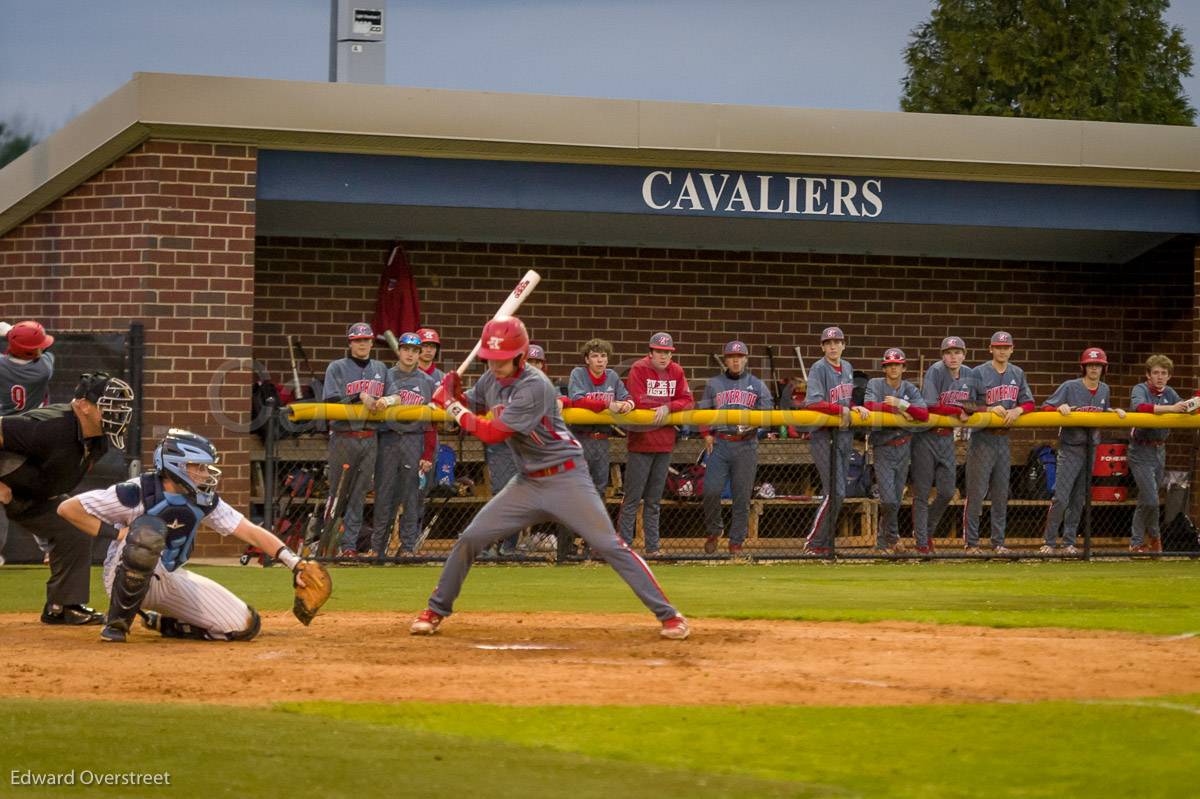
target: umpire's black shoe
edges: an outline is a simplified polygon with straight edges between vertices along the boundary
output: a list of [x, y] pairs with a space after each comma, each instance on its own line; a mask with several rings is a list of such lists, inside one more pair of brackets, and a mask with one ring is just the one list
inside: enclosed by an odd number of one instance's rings
[[92, 608], [82, 604], [62, 605], [47, 603], [41, 615], [41, 622], [45, 624], [58, 625], [82, 625], [101, 624], [104, 619], [104, 614], [97, 611]]

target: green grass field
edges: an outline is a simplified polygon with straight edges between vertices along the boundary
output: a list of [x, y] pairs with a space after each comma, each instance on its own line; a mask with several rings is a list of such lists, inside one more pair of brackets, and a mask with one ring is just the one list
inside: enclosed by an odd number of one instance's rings
[[[48, 796], [106, 795], [273, 796], [296, 792], [332, 797], [403, 796], [589, 796], [1168, 797], [1195, 796], [1194, 745], [1200, 738], [1200, 694], [1117, 702], [1061, 702], [890, 707], [610, 707], [313, 703], [246, 709], [169, 705], [0, 701], [0, 794]], [[1200, 563], [903, 564], [658, 567], [657, 571], [673, 602], [693, 617], [923, 621], [950, 624], [1098, 628], [1172, 635], [1200, 632]], [[608, 569], [487, 567], [474, 570], [459, 605], [460, 610], [601, 612], [641, 610]], [[419, 609], [437, 577], [436, 568], [337, 569], [331, 610], [410, 612]], [[34, 788], [10, 786], [11, 771], [61, 771], [68, 769], [170, 771], [171, 788]], [[290, 607], [290, 589], [284, 572], [247, 567], [198, 568], [264, 610]], [[0, 612], [37, 613], [44, 568], [0, 568]]]

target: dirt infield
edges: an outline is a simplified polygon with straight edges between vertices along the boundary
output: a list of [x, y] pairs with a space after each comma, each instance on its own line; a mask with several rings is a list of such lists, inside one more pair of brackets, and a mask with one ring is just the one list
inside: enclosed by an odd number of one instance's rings
[[321, 616], [307, 630], [285, 613], [268, 613], [262, 635], [252, 643], [221, 644], [163, 639], [140, 628], [126, 645], [100, 644], [97, 628], [46, 628], [32, 615], [0, 615], [0, 650], [6, 679], [0, 682], [0, 696], [215, 703], [253, 705], [283, 700], [420, 701], [480, 701], [510, 704], [788, 704], [857, 705], [1122, 698], [1200, 691], [1200, 638], [1054, 629], [1002, 629], [914, 624], [695, 620], [693, 638], [685, 642], [660, 641], [655, 622], [643, 615], [610, 615], [462, 613], [447, 621], [437, 636], [419, 639], [407, 635], [407, 615], [346, 612]]

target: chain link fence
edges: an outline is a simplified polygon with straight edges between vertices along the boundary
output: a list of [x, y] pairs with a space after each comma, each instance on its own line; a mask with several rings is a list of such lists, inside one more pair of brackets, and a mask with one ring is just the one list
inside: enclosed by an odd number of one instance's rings
[[[1147, 535], [1137, 551], [1131, 551], [1131, 532], [1139, 495], [1128, 462], [1129, 428], [1104, 428], [1099, 445], [1089, 445], [1086, 457], [1092, 468], [1082, 478], [1073, 504], [1064, 515], [1065, 528], [1048, 538], [1047, 527], [1058, 477], [1058, 427], [1013, 428], [1007, 442], [1011, 454], [1002, 540], [993, 533], [995, 483], [979, 507], [979, 548], [968, 547], [963, 533], [968, 521], [966, 473], [970, 436], [984, 433], [960, 428], [951, 433], [955, 454], [953, 492], [925, 548], [914, 537], [914, 497], [911, 479], [904, 484], [892, 530], [890, 509], [881, 502], [876, 466], [893, 455], [868, 445], [866, 427], [841, 433], [852, 441], [848, 457], [829, 446], [826, 463], [814, 462], [811, 433], [786, 424], [758, 430], [757, 442], [737, 442], [757, 451], [752, 484], [739, 516], [743, 530], [733, 528], [736, 504], [731, 480], [718, 487], [707, 477], [705, 440], [685, 426], [674, 448], [660, 507], [658, 551], [646, 552], [647, 516], [644, 501], [635, 511], [633, 549], [662, 560], [881, 558], [897, 559], [1161, 557], [1166, 554], [1200, 556], [1200, 544], [1188, 513], [1195, 457], [1184, 470], [1167, 470], [1157, 513], [1162, 545]], [[338, 557], [347, 497], [329, 498], [328, 437], [323, 421], [292, 422], [284, 408], [267, 424], [263, 446], [254, 456], [252, 514], [292, 546], [333, 562], [349, 562]], [[498, 489], [496, 467], [484, 446], [472, 437], [440, 429], [437, 464], [424, 485], [418, 545], [412, 552], [402, 551], [399, 530], [403, 507], [390, 519], [376, 519], [374, 489], [366, 490], [357, 553], [371, 552], [370, 533], [385, 527], [387, 544], [369, 558], [359, 554], [352, 562], [399, 563], [444, 560], [457, 536]], [[503, 562], [586, 562], [591, 555], [581, 541], [556, 524], [530, 526], [486, 553], [483, 558]], [[616, 527], [622, 511], [628, 455], [623, 436], [607, 439], [611, 465], [603, 500]], [[838, 475], [845, 472], [845, 498], [838, 513], [822, 487], [821, 466]], [[1195, 453], [1200, 430], [1176, 430], [1172, 440]], [[720, 527], [715, 529], [713, 515], [706, 521], [704, 496], [719, 494]], [[832, 525], [833, 540], [810, 536], [817, 523]], [[262, 555], [249, 551], [242, 562]]]
[[[142, 388], [145, 356], [144, 327], [135, 321], [126, 330], [92, 331], [53, 330], [54, 344], [48, 352], [54, 359], [53, 373], [48, 388], [48, 404], [70, 403], [82, 374], [104, 371], [129, 383], [134, 389], [133, 413], [127, 433], [125, 451], [110, 448], [75, 488], [74, 493], [105, 487], [124, 480], [141, 469], [141, 438], [144, 401]], [[42, 563], [46, 555], [37, 539], [41, 533], [70, 525], [56, 515], [53, 508], [40, 507], [35, 513], [10, 512], [8, 537], [0, 543], [0, 554], [10, 563]], [[102, 563], [108, 548], [108, 541], [93, 541], [92, 558], [93, 564]], [[19, 460], [8, 459], [0, 465], [0, 475], [19, 464]]]

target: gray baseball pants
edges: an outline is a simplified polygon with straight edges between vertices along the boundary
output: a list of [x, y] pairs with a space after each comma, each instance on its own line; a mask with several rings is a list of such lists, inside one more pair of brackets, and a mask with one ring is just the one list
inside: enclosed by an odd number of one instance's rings
[[[511, 449], [506, 443], [486, 445], [485, 452], [485, 459], [488, 469], [490, 490], [493, 496], [497, 495], [516, 475], [518, 471]], [[508, 554], [514, 551], [519, 541], [519, 530], [504, 540], [503, 547]]]
[[715, 438], [712, 453], [707, 457], [703, 496], [703, 506], [705, 525], [709, 536], [720, 537], [724, 530], [721, 497], [726, 482], [732, 480], [731, 489], [732, 509], [729, 539], [731, 545], [741, 546], [747, 537], [750, 503], [757, 463], [757, 438], [740, 441], [731, 441]]
[[911, 437], [900, 437], [891, 443], [875, 446], [873, 450], [874, 456], [874, 467], [882, 513], [877, 535], [876, 546], [880, 548], [891, 547], [899, 543], [899, 532], [898, 519], [900, 503], [907, 480], [911, 459]]
[[[377, 442], [375, 435], [368, 437], [345, 436], [335, 432], [330, 437], [328, 452], [330, 498], [336, 497], [343, 474], [352, 481], [343, 505], [343, 522], [344, 530], [339, 549], [355, 551], [362, 524], [365, 495], [370, 488], [375, 469]], [[343, 469], [344, 463], [350, 466], [348, 471]]]
[[420, 487], [420, 458], [424, 448], [424, 432], [401, 433], [384, 429], [379, 433], [375, 469], [375, 501], [371, 543], [371, 549], [380, 555], [386, 554], [392, 525], [398, 506], [403, 506], [399, 530], [402, 552], [414, 552], [420, 534], [423, 511], [423, 497]]
[[1069, 445], [1060, 443], [1056, 458], [1055, 491], [1048, 512], [1044, 538], [1045, 545], [1054, 546], [1061, 525], [1064, 545], [1075, 546], [1085, 495], [1090, 483], [1090, 470], [1086, 468], [1087, 445]]
[[1146, 534], [1153, 538], [1160, 538], [1159, 489], [1165, 480], [1166, 446], [1141, 444], [1131, 442], [1128, 448], [1128, 462], [1138, 490], [1137, 504], [1133, 516], [1131, 530], [1131, 546], [1139, 546], [1145, 543]]
[[978, 547], [980, 539], [980, 520], [985, 496], [991, 500], [991, 543], [994, 547], [1003, 545], [1005, 539], [1007, 506], [1010, 484], [1011, 456], [1008, 435], [975, 431], [971, 437], [966, 466], [966, 481], [967, 499], [964, 509], [963, 533], [967, 547]]
[[[955, 492], [956, 474], [956, 455], [953, 435], [942, 435], [932, 431], [914, 434], [912, 442], [911, 469], [913, 493], [912, 517], [914, 541], [918, 547], [928, 546], [932, 538], [936, 536], [938, 526]], [[931, 504], [929, 498], [931, 487], [936, 487], [936, 494]]]
[[610, 443], [608, 438], [598, 439], [586, 434], [577, 434], [594, 485], [602, 498], [609, 482], [610, 476]]
[[643, 514], [643, 529], [646, 551], [650, 553], [658, 551], [660, 544], [659, 522], [662, 498], [671, 457], [671, 452], [629, 452], [627, 458], [627, 463], [624, 480], [624, 497], [619, 517], [620, 537], [628, 545], [632, 544], [636, 533], [636, 518], [638, 503], [644, 501]]
[[[853, 445], [853, 433], [841, 430], [833, 432], [823, 428], [811, 432], [810, 451], [813, 462], [818, 471], [824, 497], [806, 540], [810, 548], [832, 548], [838, 519], [844, 499], [849, 467], [849, 458]], [[831, 474], [831, 444], [834, 436], [836, 436], [837, 456], [837, 476]]]
[[481, 509], [457, 540], [447, 559], [437, 586], [429, 600], [429, 608], [442, 616], [449, 616], [473, 562], [480, 552], [511, 533], [530, 525], [545, 522], [556, 522], [582, 537], [596, 554], [616, 570], [643, 603], [660, 620], [665, 621], [677, 615], [675, 608], [670, 604], [647, 564], [617, 536], [589, 474], [582, 467], [541, 478], [519, 475]]

